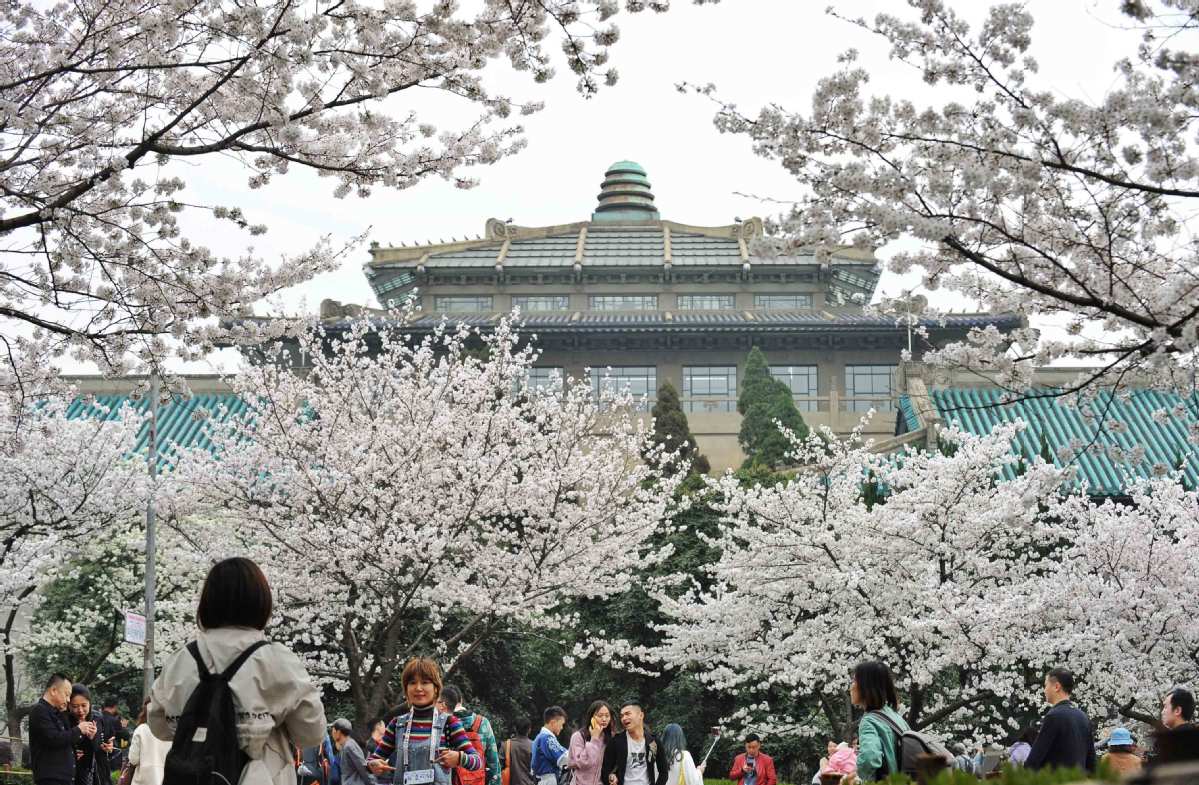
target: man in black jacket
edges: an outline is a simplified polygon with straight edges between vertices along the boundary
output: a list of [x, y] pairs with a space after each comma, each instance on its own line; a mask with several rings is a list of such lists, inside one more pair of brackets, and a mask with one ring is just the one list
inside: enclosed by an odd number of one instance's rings
[[93, 738], [98, 730], [94, 721], [84, 721], [72, 727], [65, 712], [69, 702], [72, 686], [70, 680], [59, 672], [48, 679], [45, 693], [31, 711], [29, 721], [31, 767], [35, 785], [73, 785], [75, 769], [74, 747], [82, 737]]
[[605, 748], [600, 782], [609, 785], [666, 785], [670, 767], [664, 751], [652, 733], [647, 733], [644, 726], [644, 711], [637, 702], [630, 702], [621, 707], [620, 718], [625, 731], [613, 736]]
[[1092, 727], [1088, 718], [1073, 702], [1074, 678], [1071, 672], [1064, 668], [1053, 668], [1046, 676], [1044, 686], [1045, 699], [1052, 707], [1044, 717], [1039, 732], [1025, 763], [1028, 769], [1057, 768], [1077, 768], [1089, 772], [1095, 772], [1096, 758]]

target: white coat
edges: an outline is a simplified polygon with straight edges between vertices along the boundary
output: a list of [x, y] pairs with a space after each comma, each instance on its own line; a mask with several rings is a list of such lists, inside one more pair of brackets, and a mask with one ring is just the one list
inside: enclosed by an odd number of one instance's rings
[[665, 785], [705, 785], [702, 775], [698, 770], [690, 752], [683, 751], [681, 760], [672, 761]]
[[132, 780], [132, 785], [162, 785], [164, 773], [163, 766], [171, 744], [154, 736], [148, 723], [143, 723], [134, 730], [128, 752], [128, 762], [136, 767]]
[[[296, 785], [294, 748], [320, 745], [326, 731], [326, 721], [319, 691], [313, 684], [298, 657], [281, 644], [273, 643], [254, 653], [232, 677], [231, 687], [238, 716], [238, 734], [241, 746], [250, 759], [242, 774], [239, 785]], [[172, 655], [164, 665], [152, 688], [148, 717], [151, 730], [160, 739], [173, 740], [176, 723], [199, 680], [198, 670], [192, 655], [184, 648]], [[264, 636], [262, 631], [247, 628], [227, 627], [197, 632], [200, 655], [211, 673], [217, 673], [227, 668], [240, 653]]]

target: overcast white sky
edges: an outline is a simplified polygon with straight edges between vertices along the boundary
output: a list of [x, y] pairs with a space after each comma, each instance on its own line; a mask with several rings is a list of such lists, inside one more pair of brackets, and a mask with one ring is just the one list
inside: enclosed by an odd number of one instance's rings
[[[794, 183], [777, 164], [756, 157], [744, 137], [720, 135], [712, 125], [713, 105], [703, 98], [676, 92], [676, 82], [715, 83], [722, 95], [749, 111], [768, 101], [805, 109], [816, 80], [836, 69], [836, 54], [856, 46], [878, 92], [920, 97], [924, 85], [905, 66], [889, 61], [881, 41], [825, 14], [826, 0], [725, 0], [717, 6], [694, 7], [686, 0], [675, 0], [673, 11], [619, 16], [622, 35], [611, 60], [622, 76], [619, 84], [588, 100], [574, 91], [574, 80], [566, 74], [544, 86], [499, 65], [489, 73], [493, 88], [519, 98], [546, 102], [544, 111], [524, 119], [528, 148], [494, 166], [467, 171], [482, 180], [477, 188], [465, 191], [436, 180], [402, 192], [379, 190], [367, 199], [332, 197], [334, 182], [296, 171], [257, 192], [245, 189], [246, 174], [233, 165], [176, 163], [189, 183], [189, 201], [241, 204], [252, 221], [268, 224], [270, 232], [254, 240], [256, 251], [271, 259], [301, 252], [328, 233], [337, 244], [361, 232], [385, 245], [480, 235], [489, 216], [534, 226], [587, 219], [608, 164], [630, 158], [646, 167], [662, 217], [694, 224], [717, 225], [774, 211], [771, 206], [736, 194], [749, 193], [784, 199], [795, 195]], [[1117, 0], [1029, 0], [1036, 20], [1033, 54], [1040, 62], [1043, 81], [1066, 95], [1097, 99], [1113, 84], [1112, 63], [1133, 52], [1135, 38], [1122, 29]], [[325, 297], [352, 303], [376, 305], [360, 268], [368, 259], [365, 244], [347, 257], [341, 269], [288, 292], [281, 300], [287, 311], [313, 311]], [[386, 105], [390, 112], [420, 111], [423, 119], [447, 129], [473, 116], [428, 92], [398, 95]], [[244, 253], [245, 239], [223, 227], [195, 224], [204, 242], [223, 254]], [[834, 2], [841, 13], [871, 16], [883, 9], [906, 14], [905, 2]], [[989, 4], [979, 0], [959, 0], [958, 7], [977, 18]], [[893, 295], [903, 288], [903, 281], [885, 280], [882, 288]]]

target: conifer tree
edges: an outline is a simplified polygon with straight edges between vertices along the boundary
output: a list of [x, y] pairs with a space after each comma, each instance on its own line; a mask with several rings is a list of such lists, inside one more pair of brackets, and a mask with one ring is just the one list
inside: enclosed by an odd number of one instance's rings
[[707, 458], [699, 452], [696, 440], [690, 430], [688, 420], [682, 408], [677, 390], [667, 381], [658, 389], [656, 402], [652, 410], [654, 420], [653, 443], [663, 446], [666, 452], [672, 453], [677, 450], [682, 458], [691, 462], [691, 472], [697, 474], [707, 474], [710, 470], [710, 464]]
[[775, 467], [785, 464], [790, 444], [778, 424], [802, 438], [808, 435], [809, 430], [794, 402], [790, 389], [784, 384], [770, 375], [767, 360], [759, 348], [754, 346], [748, 356], [737, 408], [743, 418], [738, 440], [747, 457], [744, 466], [759, 465]]

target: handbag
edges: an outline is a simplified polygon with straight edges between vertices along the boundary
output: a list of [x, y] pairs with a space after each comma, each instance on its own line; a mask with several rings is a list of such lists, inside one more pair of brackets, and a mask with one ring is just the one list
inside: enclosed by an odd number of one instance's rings
[[510, 758], [511, 738], [505, 741], [505, 748], [504, 763], [501, 774], [501, 781], [502, 785], [510, 785], [510, 777], [511, 773], [510, 764]]

